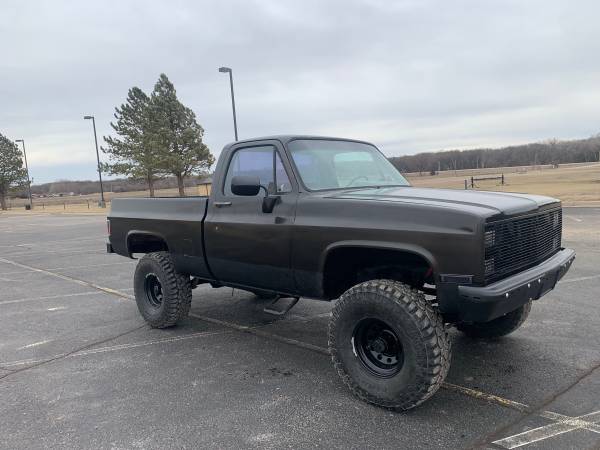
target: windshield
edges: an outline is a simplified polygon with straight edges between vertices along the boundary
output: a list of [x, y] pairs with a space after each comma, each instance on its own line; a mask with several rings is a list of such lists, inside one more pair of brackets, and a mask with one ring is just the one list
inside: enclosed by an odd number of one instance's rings
[[374, 146], [362, 143], [346, 141], [306, 139], [307, 140], [293, 140], [287, 145], [304, 185], [311, 190], [320, 190], [352, 187], [397, 186], [409, 186], [408, 182], [387, 159]]

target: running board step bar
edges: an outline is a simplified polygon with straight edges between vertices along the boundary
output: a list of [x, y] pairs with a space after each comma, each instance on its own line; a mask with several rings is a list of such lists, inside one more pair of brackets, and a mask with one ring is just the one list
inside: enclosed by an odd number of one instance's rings
[[[298, 303], [300, 297], [283, 297], [279, 296], [263, 309], [264, 312], [268, 314], [279, 316], [285, 315], [288, 312]], [[283, 299], [287, 299], [291, 301], [281, 309], [275, 308], [275, 305], [279, 303]]]

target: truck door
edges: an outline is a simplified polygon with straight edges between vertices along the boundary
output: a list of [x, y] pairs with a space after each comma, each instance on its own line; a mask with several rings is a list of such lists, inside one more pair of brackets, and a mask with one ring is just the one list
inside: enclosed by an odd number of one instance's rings
[[[205, 243], [209, 265], [215, 277], [220, 281], [235, 285], [275, 290], [280, 292], [293, 294], [296, 290], [291, 271], [291, 236], [294, 220], [298, 188], [293, 177], [289, 163], [279, 141], [265, 141], [260, 143], [242, 144], [235, 147], [228, 155], [228, 160], [223, 162], [221, 174], [216, 181], [219, 185], [215, 185], [205, 224]], [[265, 195], [263, 189], [256, 197], [236, 196], [231, 191], [231, 179], [239, 175], [258, 176], [262, 185], [269, 191], [269, 195], [280, 196], [271, 214], [263, 213], [262, 206]]]

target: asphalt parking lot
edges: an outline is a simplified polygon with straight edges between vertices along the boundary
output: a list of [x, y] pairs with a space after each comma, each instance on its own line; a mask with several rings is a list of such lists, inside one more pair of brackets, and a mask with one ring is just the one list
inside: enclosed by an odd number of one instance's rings
[[529, 320], [513, 335], [493, 342], [470, 340], [453, 330], [453, 360], [447, 383], [430, 401], [407, 413], [395, 413], [366, 404], [354, 398], [335, 374], [326, 351], [326, 328], [331, 304], [303, 299], [287, 316], [279, 318], [263, 313], [264, 304], [249, 293], [201, 286], [195, 290], [191, 316], [180, 326], [167, 330], [151, 330], [141, 318], [131, 297], [135, 261], [105, 253], [105, 220], [102, 216], [30, 215], [0, 217], [0, 412], [2, 419], [1, 448], [284, 448], [327, 447], [362, 448], [472, 448], [583, 449], [600, 447], [600, 208], [567, 208], [564, 219], [564, 244], [578, 252], [576, 263], [556, 289], [534, 304]]

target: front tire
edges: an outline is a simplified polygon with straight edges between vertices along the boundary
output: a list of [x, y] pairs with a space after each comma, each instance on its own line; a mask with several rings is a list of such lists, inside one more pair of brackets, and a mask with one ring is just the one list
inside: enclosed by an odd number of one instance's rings
[[188, 315], [191, 305], [192, 294], [190, 277], [178, 273], [168, 252], [157, 252], [147, 254], [140, 260], [136, 268], [134, 279], [134, 289], [137, 306], [144, 319], [154, 328], [166, 328], [175, 325]]
[[491, 321], [485, 322], [461, 323], [457, 324], [457, 329], [470, 337], [488, 339], [498, 338], [510, 334], [519, 328], [525, 321], [530, 313], [532, 302], [529, 301], [521, 307]]
[[373, 280], [355, 286], [344, 293], [333, 309], [329, 327], [329, 347], [334, 366], [344, 382], [357, 397], [372, 404], [396, 410], [408, 410], [428, 399], [438, 390], [448, 373], [451, 355], [450, 342], [443, 320], [421, 293], [399, 282], [388, 280]]

